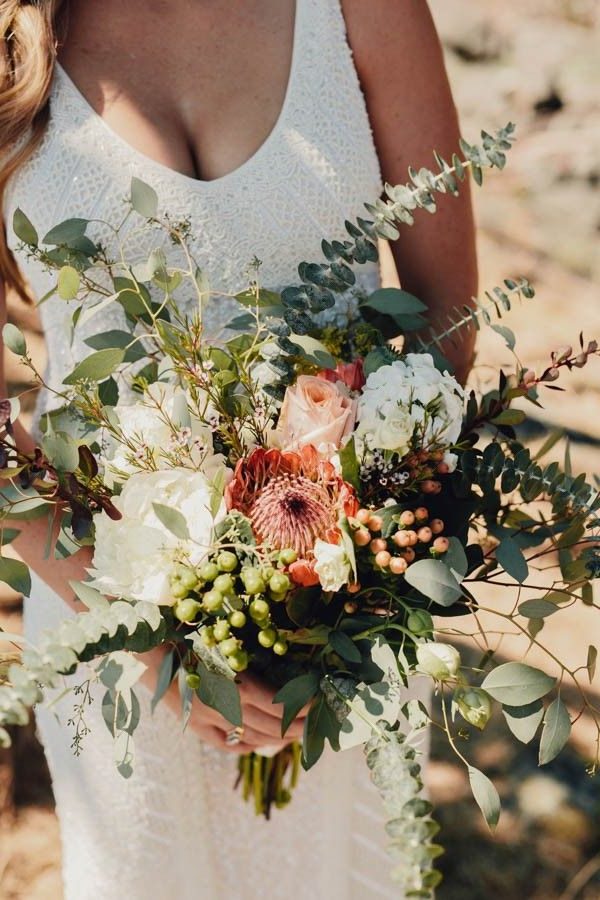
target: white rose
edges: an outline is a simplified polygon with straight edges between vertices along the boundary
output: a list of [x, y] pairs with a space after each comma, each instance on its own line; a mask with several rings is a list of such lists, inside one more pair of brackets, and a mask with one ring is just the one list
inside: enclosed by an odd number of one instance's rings
[[319, 539], [315, 542], [314, 551], [315, 560], [314, 569], [319, 578], [322, 588], [326, 591], [338, 591], [349, 582], [351, 571], [351, 564], [343, 544], [332, 544]]
[[[108, 595], [134, 600], [146, 600], [162, 605], [172, 605], [169, 576], [175, 560], [183, 557], [196, 566], [204, 559], [210, 547], [213, 526], [225, 516], [225, 506], [223, 500], [215, 518], [210, 514], [212, 488], [204, 474], [181, 468], [174, 468], [164, 471], [135, 473], [126, 482], [122, 492], [113, 502], [122, 515], [121, 520], [113, 521], [103, 512], [95, 518], [96, 539], [92, 570], [92, 585]], [[177, 510], [184, 517], [190, 538], [185, 540], [177, 538], [158, 518], [153, 507], [154, 502]]]
[[416, 645], [416, 653], [419, 671], [440, 681], [444, 681], [456, 675], [460, 669], [461, 659], [459, 652], [453, 647], [447, 644], [435, 642], [429, 642]]

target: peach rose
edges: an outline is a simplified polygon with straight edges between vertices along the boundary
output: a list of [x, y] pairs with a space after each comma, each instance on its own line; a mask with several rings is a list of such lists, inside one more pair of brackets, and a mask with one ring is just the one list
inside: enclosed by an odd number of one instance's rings
[[321, 452], [333, 452], [339, 448], [344, 437], [352, 431], [356, 421], [357, 401], [350, 397], [342, 384], [329, 382], [316, 376], [300, 375], [294, 385], [287, 388], [285, 395], [275, 436], [279, 446], [287, 450], [301, 447], [307, 444], [312, 444]]

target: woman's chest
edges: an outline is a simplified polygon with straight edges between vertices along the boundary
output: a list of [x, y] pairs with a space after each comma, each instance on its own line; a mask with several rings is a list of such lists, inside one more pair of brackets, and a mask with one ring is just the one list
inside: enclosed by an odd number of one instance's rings
[[206, 181], [218, 178], [239, 167], [260, 147], [275, 125], [285, 98], [294, 52], [296, 0], [248, 0], [241, 2], [170, 0], [134, 0], [130, 4], [109, 0], [100, 5], [76, 1], [70, 8], [67, 35], [58, 57], [91, 108], [130, 145], [177, 172]]

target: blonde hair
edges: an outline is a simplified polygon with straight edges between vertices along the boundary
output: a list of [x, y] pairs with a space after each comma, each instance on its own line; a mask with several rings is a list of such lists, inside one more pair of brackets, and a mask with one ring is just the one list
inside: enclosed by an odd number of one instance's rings
[[[48, 99], [56, 55], [56, 30], [59, 12], [64, 0], [0, 0], [0, 211], [2, 210], [5, 191], [10, 177], [30, 156], [42, 137], [48, 118]], [[0, 277], [26, 299], [30, 298], [27, 285], [7, 244], [5, 229], [0, 225]]]

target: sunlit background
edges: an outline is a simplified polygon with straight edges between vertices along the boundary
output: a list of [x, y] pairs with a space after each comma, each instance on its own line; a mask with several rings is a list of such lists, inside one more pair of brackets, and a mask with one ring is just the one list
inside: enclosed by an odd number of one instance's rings
[[[532, 368], [545, 368], [552, 349], [577, 342], [580, 330], [587, 338], [600, 337], [600, 0], [485, 0], [429, 0], [446, 49], [447, 63], [466, 139], [476, 140], [480, 128], [491, 130], [512, 119], [518, 126], [518, 141], [504, 173], [489, 176], [483, 190], [475, 192], [479, 237], [481, 289], [491, 288], [506, 278], [524, 274], [535, 285], [537, 296], [509, 314], [505, 322], [517, 333], [519, 358]], [[500, 719], [480, 737], [472, 736], [460, 749], [494, 779], [503, 797], [504, 811], [495, 838], [490, 837], [469, 796], [465, 772], [437, 737], [428, 779], [447, 853], [440, 863], [446, 877], [437, 897], [444, 900], [600, 900], [600, 778], [590, 779], [584, 770], [593, 752], [595, 735], [591, 723], [584, 716], [576, 726], [569, 748], [553, 765], [537, 770], [535, 746], [518, 751]], [[0, 899], [6, 900], [60, 900], [60, 849], [49, 781], [43, 757], [31, 730], [18, 735], [12, 752], [0, 753]], [[568, 393], [546, 391], [535, 424], [523, 437], [537, 447], [551, 429], [562, 428], [569, 439], [574, 469], [600, 473], [600, 360], [596, 359], [586, 368], [560, 378]], [[584, 664], [591, 631], [598, 633], [597, 616], [584, 607], [572, 609], [569, 629], [551, 619], [543, 632], [547, 643], [573, 668]], [[486, 380], [492, 367], [511, 364], [510, 355], [499, 335], [486, 329], [479, 340], [479, 365], [473, 374], [474, 382]], [[41, 360], [44, 348], [33, 311], [13, 303], [11, 317], [28, 330], [28, 344]], [[0, 625], [12, 632], [20, 627], [20, 599], [4, 591], [0, 596]], [[500, 655], [518, 659], [526, 647], [516, 639], [502, 643]], [[15, 388], [22, 376], [13, 360], [8, 377]], [[498, 589], [484, 600], [501, 605], [505, 598]], [[557, 459], [564, 455], [564, 438], [552, 451]]]

